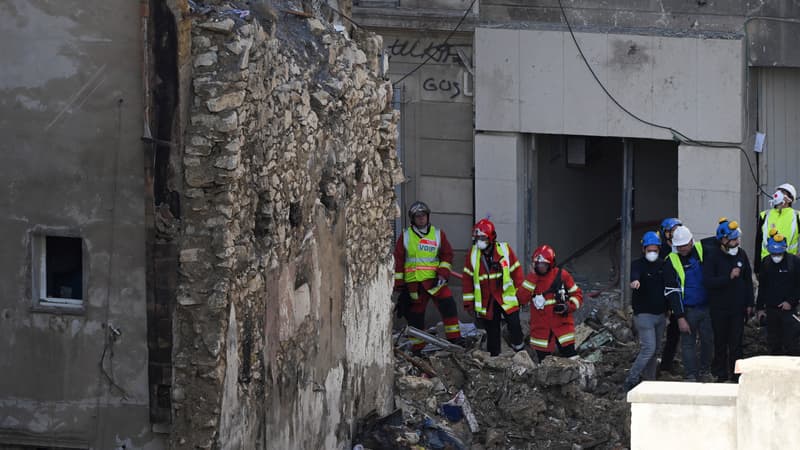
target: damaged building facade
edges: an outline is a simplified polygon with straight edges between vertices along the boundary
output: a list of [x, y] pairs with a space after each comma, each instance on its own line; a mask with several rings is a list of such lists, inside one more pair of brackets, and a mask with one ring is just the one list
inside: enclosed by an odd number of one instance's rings
[[357, 419], [374, 410], [383, 415], [391, 406], [392, 378], [390, 272], [391, 221], [397, 215], [393, 191], [402, 178], [395, 151], [397, 114], [392, 107], [393, 87], [381, 74], [381, 37], [344, 26], [338, 12], [349, 13], [348, 2], [192, 2], [176, 1], [8, 2], [0, 6], [5, 65], [0, 70], [0, 127], [9, 164], [4, 165], [1, 225], [6, 239], [0, 295], [2, 357], [0, 381], [0, 448], [335, 448], [348, 445]]
[[[410, 0], [356, 0], [353, 15], [359, 23], [385, 36], [396, 89], [405, 93], [400, 127], [402, 136], [425, 135], [427, 125], [412, 118], [459, 106], [463, 92], [474, 93], [467, 102], [475, 109], [470, 118], [452, 114], [436, 125], [441, 130], [473, 122], [473, 172], [463, 183], [471, 184], [474, 220], [489, 214], [498, 226], [498, 234], [521, 254], [529, 255], [539, 242], [553, 245], [562, 261], [612, 239], [614, 256], [578, 269], [595, 280], [608, 276], [610, 266], [624, 287], [625, 261], [619, 261], [619, 247], [638, 254], [639, 237], [665, 217], [678, 216], [700, 237], [712, 235], [719, 215], [737, 219], [743, 224], [745, 249], [752, 249], [757, 210], [768, 208], [768, 196], [758, 194], [758, 187], [769, 193], [782, 182], [800, 183], [796, 177], [800, 164], [793, 143], [797, 141], [797, 97], [800, 93], [800, 56], [792, 38], [797, 33], [798, 6], [780, 2], [717, 1], [594, 1], [440, 0], [421, 2]], [[452, 184], [452, 166], [427, 162], [449, 158], [439, 142], [405, 138], [401, 155], [409, 179], [403, 200], [407, 205], [416, 198], [431, 199], [436, 217], [448, 216], [459, 200], [444, 206], [424, 186]], [[414, 54], [427, 63], [408, 76], [413, 64], [400, 70], [395, 62], [403, 63]], [[753, 152], [756, 130], [767, 134], [763, 154]], [[440, 92], [449, 85], [439, 83], [446, 69], [451, 89], [457, 80], [468, 89]], [[454, 60], [445, 70], [439, 61], [447, 58]], [[429, 104], [433, 94], [443, 103]], [[415, 46], [415, 39], [433, 39]], [[469, 245], [454, 238], [454, 246]], [[457, 236], [466, 231], [447, 230]]]

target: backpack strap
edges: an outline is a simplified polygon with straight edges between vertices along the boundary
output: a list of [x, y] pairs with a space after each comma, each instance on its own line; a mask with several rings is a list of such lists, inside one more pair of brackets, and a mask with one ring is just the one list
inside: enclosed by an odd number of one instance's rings
[[562, 269], [559, 267], [557, 274], [549, 288], [544, 292], [542, 294], [543, 296], [549, 293], [556, 294], [560, 290], [563, 285], [562, 274]]

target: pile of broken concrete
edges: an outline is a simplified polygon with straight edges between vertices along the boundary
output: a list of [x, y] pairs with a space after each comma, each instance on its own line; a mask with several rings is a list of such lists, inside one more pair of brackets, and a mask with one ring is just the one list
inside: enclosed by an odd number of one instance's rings
[[515, 353], [509, 350], [494, 358], [480, 349], [480, 329], [474, 347], [463, 352], [436, 350], [434, 346], [414, 357], [398, 348], [396, 352], [395, 412], [385, 417], [367, 417], [360, 425], [354, 443], [366, 449], [524, 449], [547, 448], [582, 449], [614, 449], [627, 447], [629, 439], [629, 410], [621, 387], [625, 373], [637, 351], [625, 314], [612, 313], [598, 319], [596, 314], [586, 318], [576, 331], [580, 357], [573, 359], [551, 356], [537, 363], [535, 355], [526, 351]]

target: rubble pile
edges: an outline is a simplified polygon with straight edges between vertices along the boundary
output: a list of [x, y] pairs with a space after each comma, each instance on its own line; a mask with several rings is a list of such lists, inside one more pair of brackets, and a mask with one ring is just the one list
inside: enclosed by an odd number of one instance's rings
[[[368, 417], [362, 422], [360, 432], [353, 442], [367, 448], [426, 449], [441, 448], [464, 449], [517, 448], [610, 449], [627, 448], [629, 440], [629, 409], [622, 387], [626, 373], [638, 350], [627, 316], [605, 307], [593, 308], [590, 299], [584, 320], [576, 329], [579, 358], [571, 359], [552, 356], [539, 363], [533, 353], [506, 351], [494, 358], [480, 349], [482, 330], [471, 332], [476, 339], [473, 347], [465, 352], [437, 351], [432, 344], [416, 357], [403, 352], [404, 340], [401, 333], [397, 337], [395, 380], [395, 412], [387, 417]], [[429, 331], [442, 335], [442, 331], [434, 328]]]

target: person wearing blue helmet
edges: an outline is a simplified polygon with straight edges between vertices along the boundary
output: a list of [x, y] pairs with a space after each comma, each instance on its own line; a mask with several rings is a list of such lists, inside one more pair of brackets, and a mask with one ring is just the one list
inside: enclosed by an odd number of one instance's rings
[[[659, 367], [660, 372], [673, 372], [673, 363], [677, 350], [680, 338], [680, 334], [675, 316], [671, 314], [666, 327], [666, 337]], [[672, 245], [672, 241], [673, 233], [677, 227], [682, 225], [681, 220], [677, 218], [666, 218], [660, 223], [661, 241], [661, 245], [659, 255], [660, 260], [666, 259], [673, 250]]]
[[788, 242], [784, 236], [773, 229], [767, 242], [767, 248], [769, 255], [762, 260], [759, 278], [759, 295], [756, 303], [759, 321], [766, 317], [767, 343], [771, 355], [780, 355], [799, 356], [797, 343], [798, 333], [800, 326], [794, 313], [800, 296], [800, 262], [796, 256], [788, 252]]
[[742, 231], [737, 222], [724, 219], [719, 222], [714, 239], [716, 245], [706, 247], [703, 268], [703, 278], [709, 303], [714, 342], [714, 356], [711, 369], [714, 377], [721, 382], [738, 380], [738, 376], [734, 372], [735, 361], [742, 358], [742, 343], [745, 320], [753, 313], [754, 299], [751, 264], [747, 255], [740, 247]]
[[676, 218], [664, 218], [660, 225], [660, 231], [662, 239], [660, 247], [659, 256], [661, 259], [665, 259], [673, 250], [672, 245], [672, 237], [673, 233], [677, 227], [683, 225], [680, 219]]
[[638, 333], [640, 347], [639, 352], [629, 372], [624, 384], [625, 391], [629, 391], [642, 380], [651, 380], [655, 379], [657, 365], [657, 351], [660, 346], [666, 322], [667, 303], [664, 294], [664, 260], [658, 256], [662, 240], [656, 232], [648, 231], [642, 238], [642, 257], [631, 262], [631, 281], [630, 286], [633, 291], [632, 304], [634, 316], [633, 320]]

